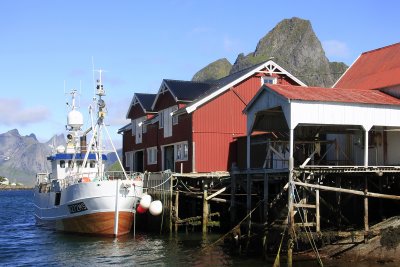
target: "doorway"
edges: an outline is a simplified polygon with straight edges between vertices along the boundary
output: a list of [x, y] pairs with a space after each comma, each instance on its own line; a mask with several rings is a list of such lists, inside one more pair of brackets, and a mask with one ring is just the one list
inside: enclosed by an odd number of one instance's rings
[[168, 169], [172, 171], [173, 172], [175, 171], [174, 152], [174, 146], [172, 145], [170, 146], [165, 146], [164, 149], [164, 170], [168, 170]]
[[144, 170], [144, 158], [143, 160], [144, 155], [143, 150], [141, 151], [137, 151], [135, 154], [135, 166], [134, 170], [137, 172], [143, 172]]

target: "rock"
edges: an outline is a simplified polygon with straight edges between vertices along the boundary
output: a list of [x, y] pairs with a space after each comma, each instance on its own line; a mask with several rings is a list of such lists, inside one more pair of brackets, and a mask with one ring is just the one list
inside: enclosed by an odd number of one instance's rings
[[203, 82], [217, 80], [228, 75], [232, 67], [232, 65], [226, 58], [222, 58], [211, 63], [199, 71], [193, 76], [192, 81]]

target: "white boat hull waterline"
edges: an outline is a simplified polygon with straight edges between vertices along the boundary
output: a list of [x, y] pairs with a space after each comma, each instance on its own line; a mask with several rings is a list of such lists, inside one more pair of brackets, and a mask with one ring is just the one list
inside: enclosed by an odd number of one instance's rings
[[[87, 182], [76, 183], [67, 187], [59, 193], [42, 187], [43, 191], [50, 190], [50, 192], [40, 192], [41, 188], [36, 187], [34, 192], [35, 214], [37, 221], [53, 227], [57, 230], [68, 232], [97, 235], [114, 236], [124, 235], [130, 232], [134, 219], [134, 210], [137, 204], [142, 191], [143, 184], [141, 180], [113, 180], [109, 181]], [[58, 197], [59, 203], [56, 202]], [[115, 215], [118, 214], [118, 219]]]
[[[77, 109], [75, 102], [77, 91], [72, 89], [72, 104], [66, 103], [70, 110], [68, 114], [66, 128], [68, 132], [66, 145], [53, 146], [53, 154], [47, 158], [51, 163], [51, 172], [38, 173], [34, 194], [35, 217], [39, 223], [44, 223], [62, 231], [86, 234], [108, 236], [119, 236], [130, 232], [134, 219], [136, 207], [141, 199], [143, 191], [143, 175], [138, 173], [126, 173], [110, 137], [104, 121], [107, 111], [106, 104], [102, 98], [105, 94], [101, 80], [101, 70], [100, 73], [100, 80], [97, 81], [96, 96], [89, 108], [91, 125], [84, 131], [82, 130], [83, 122], [83, 116]], [[105, 163], [108, 152], [114, 152], [118, 161], [120, 171], [105, 171]], [[106, 132], [112, 150], [105, 150], [106, 144], [102, 138]], [[86, 143], [86, 137], [90, 137], [90, 143]]]

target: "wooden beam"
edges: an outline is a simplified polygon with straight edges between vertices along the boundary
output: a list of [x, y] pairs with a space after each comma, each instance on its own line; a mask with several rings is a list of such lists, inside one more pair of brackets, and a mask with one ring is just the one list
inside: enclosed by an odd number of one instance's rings
[[294, 202], [294, 207], [299, 208], [310, 208], [315, 209], [316, 207], [316, 205], [311, 204], [295, 203]]
[[220, 194], [226, 190], [226, 187], [225, 187], [221, 189], [211, 195], [206, 198], [207, 201], [211, 199]]
[[294, 184], [296, 185], [314, 188], [329, 191], [339, 192], [352, 194], [369, 197], [382, 198], [396, 200], [400, 200], [400, 196], [396, 195], [391, 195], [376, 193], [359, 191], [350, 189], [338, 188], [327, 186], [311, 184], [295, 181]]

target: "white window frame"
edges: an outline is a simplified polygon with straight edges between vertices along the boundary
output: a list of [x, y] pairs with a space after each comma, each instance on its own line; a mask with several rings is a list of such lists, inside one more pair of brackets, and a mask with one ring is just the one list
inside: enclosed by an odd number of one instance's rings
[[143, 123], [145, 119], [145, 117], [140, 117], [142, 118], [136, 119], [136, 135], [135, 142], [136, 144], [140, 144], [142, 143], [143, 131]]
[[132, 136], [135, 136], [136, 134], [136, 120], [132, 119], [134, 120], [131, 120], [131, 130]]
[[159, 129], [165, 128], [164, 127], [164, 110], [160, 110], [158, 114], [159, 120]]
[[[178, 119], [179, 115], [175, 115], [173, 116], [172, 117], [172, 125], [177, 125], [178, 123]], [[176, 111], [177, 109], [178, 111], [178, 106], [173, 106], [171, 112], [172, 113]]]
[[[264, 84], [277, 84], [277, 77], [269, 76], [265, 76], [261, 77], [261, 82], [262, 86]], [[267, 80], [268, 82], [265, 81]]]
[[187, 161], [188, 159], [188, 142], [186, 141], [184, 142], [180, 142], [175, 144], [175, 149], [174, 147], [175, 153], [175, 160], [176, 162], [183, 161]]
[[132, 172], [134, 160], [134, 151], [128, 151], [130, 152], [125, 152], [125, 167], [129, 168]]
[[149, 147], [151, 148], [147, 148], [147, 165], [150, 165], [157, 164], [157, 147]]

